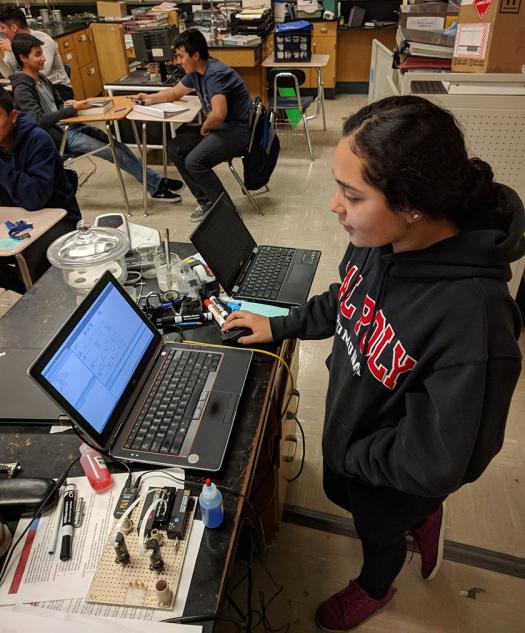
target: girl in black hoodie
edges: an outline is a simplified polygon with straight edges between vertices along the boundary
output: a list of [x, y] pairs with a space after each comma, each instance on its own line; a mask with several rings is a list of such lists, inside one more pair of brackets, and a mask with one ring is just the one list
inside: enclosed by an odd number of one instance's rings
[[326, 631], [350, 630], [383, 606], [393, 597], [392, 584], [406, 558], [406, 533], [412, 533], [421, 555], [422, 578], [433, 579], [442, 560], [446, 513], [445, 498], [462, 485], [478, 478], [502, 445], [509, 405], [522, 365], [517, 341], [521, 330], [520, 314], [508, 291], [510, 263], [525, 255], [525, 213], [519, 198], [510, 188], [494, 183], [490, 165], [467, 156], [463, 136], [451, 114], [422, 98], [408, 96], [388, 98], [367, 106], [347, 120], [332, 163], [337, 189], [330, 206], [351, 241], [340, 267], [341, 282], [284, 317], [268, 318], [241, 311], [230, 314], [224, 327], [249, 327], [253, 333], [238, 340], [245, 345], [291, 338], [318, 339], [334, 336], [323, 434], [324, 488], [329, 499], [351, 512], [363, 549], [363, 566], [359, 577], [318, 607], [316, 623]]

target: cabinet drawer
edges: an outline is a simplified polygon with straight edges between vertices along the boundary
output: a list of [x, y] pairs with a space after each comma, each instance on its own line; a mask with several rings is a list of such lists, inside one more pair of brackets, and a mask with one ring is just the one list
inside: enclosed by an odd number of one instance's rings
[[312, 34], [314, 39], [321, 37], [336, 37], [337, 31], [337, 24], [336, 20], [331, 22], [313, 22], [313, 30]]
[[56, 41], [58, 45], [60, 53], [63, 53], [68, 51], [72, 51], [74, 50], [74, 46], [73, 42], [72, 35], [67, 36], [63, 37], [57, 39]]
[[77, 56], [78, 62], [81, 67], [85, 65], [90, 64], [93, 60], [91, 59], [90, 42], [88, 38], [88, 32], [84, 30], [73, 34], [72, 38], [73, 38], [74, 45]]
[[99, 69], [97, 64], [88, 64], [88, 65], [80, 68], [80, 73], [86, 98], [97, 96], [102, 92], [102, 88]]
[[73, 50], [66, 50], [66, 52], [61, 52], [60, 55], [64, 65], [68, 65], [68, 72], [75, 98], [75, 99], [80, 100], [84, 99], [86, 95], [85, 94], [76, 55]]

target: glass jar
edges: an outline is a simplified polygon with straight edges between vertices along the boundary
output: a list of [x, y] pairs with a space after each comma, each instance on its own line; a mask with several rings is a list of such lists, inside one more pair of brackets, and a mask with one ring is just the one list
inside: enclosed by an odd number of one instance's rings
[[88, 222], [81, 220], [77, 225], [78, 230], [66, 234], [57, 239], [48, 247], [47, 254], [48, 259], [52, 265], [62, 270], [66, 284], [78, 295], [87, 294], [100, 278], [105, 271], [109, 270], [121, 284], [125, 282], [127, 275], [125, 256], [130, 247], [129, 237], [120, 230], [103, 227], [90, 227]]

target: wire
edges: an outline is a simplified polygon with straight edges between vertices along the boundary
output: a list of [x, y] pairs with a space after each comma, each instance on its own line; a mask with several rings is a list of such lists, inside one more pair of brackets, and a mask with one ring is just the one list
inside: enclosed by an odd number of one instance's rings
[[[280, 362], [285, 368], [288, 374], [291, 384], [292, 390], [295, 390], [295, 383], [293, 375], [290, 367], [287, 362], [279, 355], [269, 351], [256, 348], [245, 347], [244, 350], [269, 356], [274, 358]], [[224, 345], [220, 344], [205, 343], [197, 341], [190, 340], [186, 340], [185, 343], [210, 347], [215, 347], [219, 348], [224, 349]]]
[[165, 619], [160, 621], [164, 623], [172, 623], [189, 624], [208, 621], [221, 622], [227, 622], [235, 624], [237, 627], [236, 631], [239, 632], [245, 630], [245, 624], [243, 621], [233, 618], [225, 616], [220, 616], [212, 614], [203, 614], [201, 615], [184, 616]]
[[71, 462], [64, 472], [59, 477], [56, 481], [54, 486], [47, 496], [34, 513], [28, 524], [19, 537], [16, 542], [12, 545], [8, 555], [7, 556], [4, 563], [3, 569], [0, 574], [0, 586], [3, 581], [13, 554], [16, 548], [31, 526], [33, 522], [40, 514], [48, 502], [56, 492], [62, 485], [67, 477], [68, 474], [72, 467], [80, 460], [80, 456]]
[[302, 425], [295, 415], [293, 418], [297, 424], [301, 433], [302, 439], [302, 454], [300, 466], [298, 472], [291, 478], [286, 480], [289, 483], [293, 482], [299, 478], [302, 473], [304, 467], [305, 461], [305, 450], [306, 452], [305, 435], [304, 430]]

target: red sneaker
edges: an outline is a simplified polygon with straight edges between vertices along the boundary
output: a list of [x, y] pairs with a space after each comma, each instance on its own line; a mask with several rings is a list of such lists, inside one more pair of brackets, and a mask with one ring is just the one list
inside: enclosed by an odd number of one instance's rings
[[447, 516], [447, 507], [444, 502], [434, 513], [427, 517], [423, 525], [419, 528], [410, 530], [419, 550], [421, 557], [421, 573], [423, 578], [429, 580], [433, 579], [438, 573], [443, 557], [444, 542]]
[[389, 602], [395, 593], [391, 587], [385, 597], [379, 600], [374, 599], [352, 579], [346, 588], [330, 597], [319, 606], [315, 616], [317, 625], [325, 631], [335, 633], [347, 631], [357, 626]]

